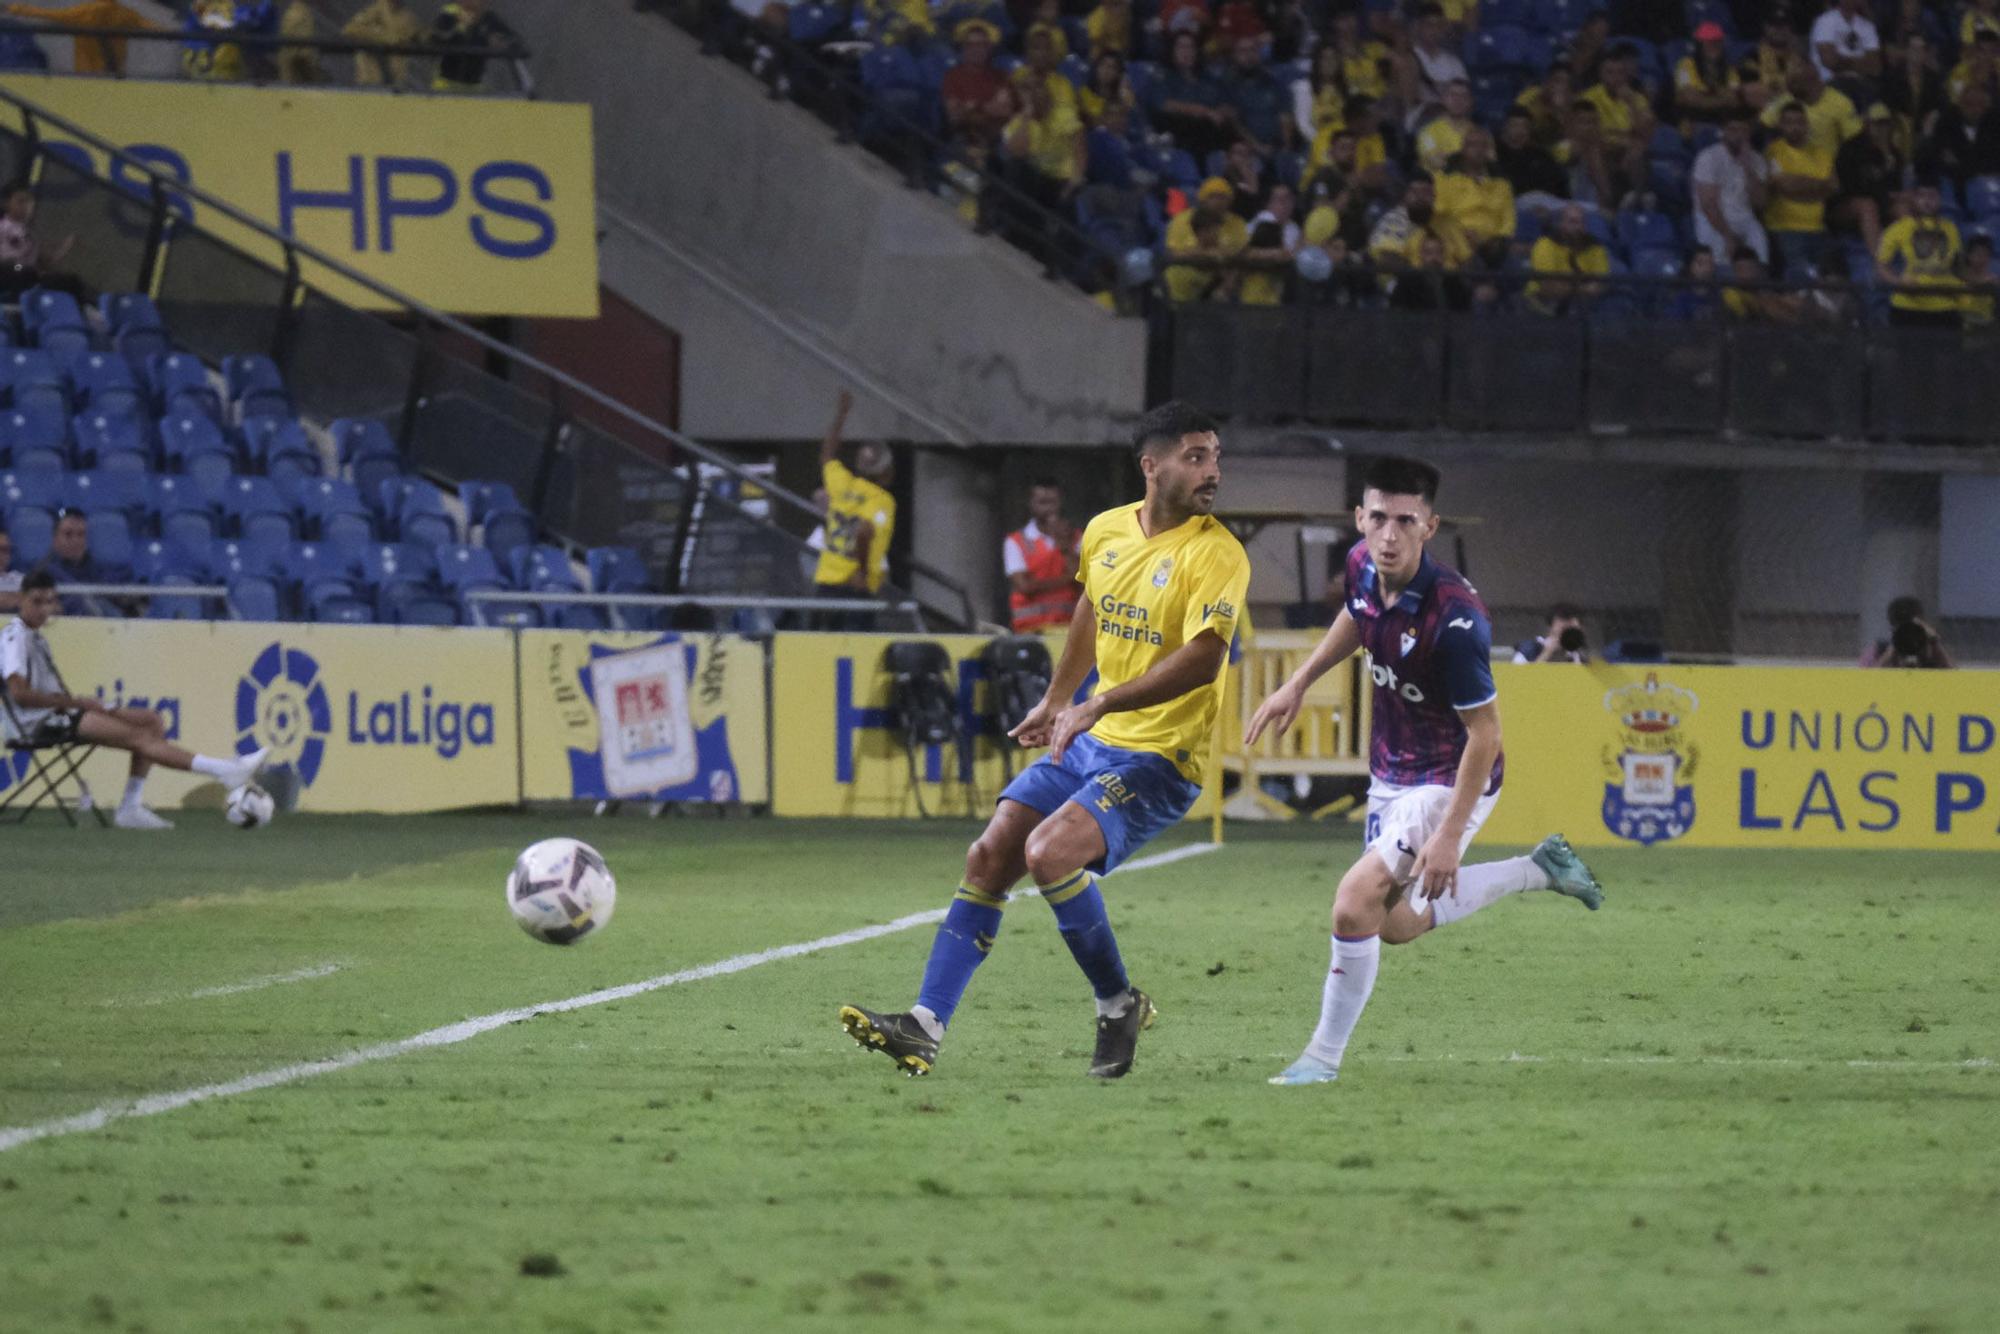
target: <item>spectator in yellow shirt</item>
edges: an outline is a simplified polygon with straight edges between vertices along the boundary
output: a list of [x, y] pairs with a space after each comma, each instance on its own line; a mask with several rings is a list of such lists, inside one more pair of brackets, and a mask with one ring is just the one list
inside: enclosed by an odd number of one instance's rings
[[1473, 101], [1469, 83], [1464, 80], [1452, 80], [1442, 90], [1442, 113], [1425, 124], [1418, 134], [1416, 144], [1417, 159], [1421, 168], [1435, 176], [1445, 171], [1450, 160], [1459, 150], [1468, 131], [1475, 126], [1472, 119]]
[[1799, 36], [1791, 27], [1783, 7], [1774, 7], [1765, 17], [1762, 38], [1744, 66], [1745, 98], [1754, 107], [1762, 108], [1782, 100], [1786, 96], [1792, 71], [1801, 63], [1810, 65], [1810, 61], [1802, 48]]
[[1683, 124], [1683, 133], [1694, 124], [1719, 124], [1729, 112], [1746, 104], [1742, 76], [1728, 63], [1725, 31], [1718, 22], [1708, 21], [1697, 26], [1694, 33], [1695, 49], [1678, 62], [1675, 70], [1673, 96], [1674, 113]]
[[1165, 231], [1165, 250], [1169, 262], [1164, 277], [1170, 300], [1178, 304], [1210, 299], [1232, 300], [1239, 287], [1241, 271], [1222, 268], [1222, 263], [1241, 254], [1248, 246], [1248, 229], [1245, 221], [1230, 210], [1234, 192], [1227, 180], [1210, 176], [1199, 188], [1194, 206], [1174, 217]]
[[1558, 213], [1555, 231], [1538, 239], [1530, 253], [1530, 268], [1538, 277], [1526, 288], [1525, 297], [1530, 308], [1544, 314], [1583, 313], [1604, 293], [1603, 283], [1574, 280], [1580, 277], [1600, 277], [1610, 272], [1610, 257], [1607, 249], [1590, 234], [1582, 207], [1569, 203]]
[[1946, 80], [1946, 96], [1954, 103], [1961, 101], [1965, 88], [1976, 84], [1984, 88], [1991, 97], [2000, 96], [2000, 34], [1982, 29], [1971, 43], [1962, 48], [1965, 57], [1952, 69]]
[[1086, 22], [1086, 32], [1090, 45], [1090, 53], [1093, 61], [1109, 53], [1124, 57], [1131, 51], [1133, 25], [1131, 0], [1104, 0], [1091, 12]]
[[1504, 261], [1517, 224], [1511, 184], [1490, 172], [1495, 149], [1490, 132], [1476, 125], [1469, 130], [1451, 171], [1439, 180], [1436, 187], [1437, 213], [1456, 225], [1485, 264], [1496, 269]]
[[1073, 107], [1055, 104], [1043, 80], [1031, 80], [1024, 84], [1027, 107], [1007, 125], [1002, 144], [1026, 192], [1048, 207], [1057, 209], [1081, 185], [1085, 169], [1085, 130]]
[[1781, 97], [1765, 107], [1760, 120], [1767, 127], [1782, 130], [1779, 119], [1788, 100], [1797, 103], [1805, 112], [1808, 122], [1808, 139], [1813, 146], [1835, 156], [1843, 142], [1861, 132], [1862, 121], [1851, 100], [1843, 93], [1827, 86], [1810, 60], [1800, 59], [1791, 68], [1785, 85], [1791, 95], [1789, 99]]
[[[1636, 81], [1638, 63], [1636, 49], [1626, 43], [1615, 44], [1600, 67], [1600, 81], [1586, 90], [1580, 100], [1595, 108], [1607, 163], [1618, 177], [1617, 188], [1620, 196], [1646, 179], [1646, 155], [1656, 123], [1649, 101]], [[1599, 199], [1600, 207], [1617, 208], [1621, 198]]]
[[1838, 191], [1834, 152], [1811, 141], [1807, 110], [1793, 102], [1779, 107], [1780, 138], [1767, 149], [1770, 193], [1762, 221], [1780, 263], [1816, 262], [1826, 238], [1825, 218], [1827, 203]]
[[1066, 110], [1075, 118], [1078, 109], [1075, 87], [1060, 69], [1061, 56], [1056, 45], [1059, 30], [1049, 25], [1037, 24], [1029, 28], [1024, 40], [1025, 62], [1016, 69], [1013, 76], [1017, 94], [1026, 100], [1025, 89], [1032, 84], [1038, 84], [1045, 89], [1053, 106]]
[[1553, 152], [1567, 139], [1571, 108], [1575, 102], [1573, 76], [1567, 64], [1559, 60], [1550, 66], [1539, 83], [1527, 87], [1515, 98], [1515, 106], [1529, 115], [1533, 141], [1540, 148]]
[[1369, 238], [1368, 255], [1378, 268], [1390, 272], [1416, 266], [1420, 261], [1422, 242], [1426, 236], [1436, 236], [1443, 245], [1446, 267], [1455, 269], [1465, 264], [1472, 254], [1472, 245], [1455, 219], [1438, 213], [1435, 182], [1422, 172], [1412, 175], [1405, 188], [1402, 204], [1381, 216]]
[[1354, 9], [1347, 9], [1335, 16], [1328, 45], [1338, 53], [1340, 81], [1349, 96], [1365, 96], [1378, 101], [1388, 93], [1392, 57], [1388, 45], [1362, 34], [1359, 15]]
[[1890, 317], [1892, 323], [1920, 326], [1954, 327], [1960, 323], [1963, 309], [1959, 293], [1949, 290], [1958, 284], [1958, 268], [1962, 253], [1959, 233], [1953, 222], [1940, 216], [1941, 196], [1935, 180], [1925, 179], [1911, 195], [1912, 214], [1885, 227], [1877, 254], [1878, 268], [1882, 281], [1892, 287]]
[[1260, 265], [1246, 270], [1241, 284], [1239, 301], [1245, 305], [1278, 305], [1283, 298], [1287, 272], [1301, 244], [1303, 230], [1295, 219], [1296, 197], [1291, 187], [1281, 182], [1272, 187], [1264, 208], [1248, 224], [1248, 242], [1242, 258]]
[[1972, 49], [1980, 33], [1990, 33], [2000, 37], [2000, 0], [1972, 0], [1961, 16], [1959, 28], [1959, 40], [1962, 49]]
[[1333, 147], [1335, 139], [1345, 134], [1354, 144], [1352, 164], [1342, 168], [1351, 182], [1372, 190], [1381, 188], [1387, 177], [1387, 155], [1385, 141], [1377, 125], [1375, 104], [1370, 98], [1357, 95], [1346, 100], [1344, 125], [1322, 127], [1316, 136], [1308, 161], [1306, 176], [1313, 176], [1333, 163]]
[[1090, 79], [1085, 86], [1077, 90], [1078, 109], [1082, 120], [1089, 126], [1099, 125], [1105, 120], [1107, 108], [1114, 103], [1124, 106], [1129, 114], [1137, 109], [1137, 99], [1129, 81], [1125, 60], [1120, 54], [1106, 51], [1092, 59]]
[[[841, 462], [842, 434], [853, 398], [842, 390], [834, 418], [822, 442], [819, 454], [822, 482], [828, 498], [824, 521], [824, 543], [814, 575], [815, 593], [821, 597], [864, 598], [878, 594], [885, 581], [897, 507], [893, 494], [894, 458], [888, 446], [878, 441], [864, 442], [855, 449], [852, 469]], [[869, 613], [835, 612], [823, 619], [821, 628], [869, 629], [873, 621]]]
[[[405, 45], [420, 42], [424, 26], [404, 0], [374, 0], [368, 6], [355, 15], [341, 31], [349, 39], [387, 45]], [[355, 84], [401, 88], [410, 86], [410, 58], [405, 56], [380, 57], [366, 52], [356, 52], [353, 58]]]

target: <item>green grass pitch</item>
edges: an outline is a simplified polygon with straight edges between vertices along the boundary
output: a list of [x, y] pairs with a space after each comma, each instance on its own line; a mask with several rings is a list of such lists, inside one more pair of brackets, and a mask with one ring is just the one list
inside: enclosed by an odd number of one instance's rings
[[[0, 1331], [909, 1330], [1983, 1331], [2000, 1323], [2000, 881], [1991, 858], [1876, 854], [1728, 854], [1664, 848], [1593, 855], [1611, 898], [1597, 915], [1550, 895], [1522, 895], [1385, 956], [1380, 981], [1339, 1085], [1276, 1090], [1263, 1082], [1296, 1054], [1316, 1017], [1332, 884], [1358, 849], [1351, 826], [1234, 832], [1226, 849], [1112, 879], [1106, 891], [1129, 965], [1162, 1009], [1127, 1080], [1088, 1080], [1089, 999], [1040, 902], [1017, 901], [929, 1080], [907, 1080], [838, 1031], [837, 1004], [907, 1005], [928, 949], [928, 926], [500, 1028], [463, 1041], [0, 1151]], [[0, 833], [0, 1132], [400, 1039], [474, 1016], [631, 982], [944, 906], [970, 826], [556, 817], [296, 818], [247, 836], [195, 813], [164, 837], [38, 827]], [[621, 898], [610, 930], [567, 951], [534, 944], [508, 920], [501, 880], [520, 845], [561, 831], [592, 839], [619, 875]]]

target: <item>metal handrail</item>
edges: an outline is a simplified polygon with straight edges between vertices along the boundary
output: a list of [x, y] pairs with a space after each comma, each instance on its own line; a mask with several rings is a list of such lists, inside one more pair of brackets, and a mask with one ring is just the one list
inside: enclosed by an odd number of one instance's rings
[[860, 598], [604, 593], [554, 590], [526, 591], [479, 589], [464, 592], [466, 601], [524, 604], [600, 605], [614, 607], [671, 608], [683, 606], [777, 610], [869, 611], [921, 612], [920, 604], [912, 600]]
[[230, 592], [226, 585], [194, 585], [186, 584], [162, 585], [144, 584], [59, 582], [56, 592], [61, 596], [130, 597], [224, 597]]
[[[749, 473], [740, 463], [688, 437], [556, 367], [495, 338], [480, 329], [392, 287], [308, 243], [288, 235], [229, 202], [172, 175], [148, 161], [135, 158], [74, 121], [46, 109], [8, 87], [0, 86], [0, 102], [19, 111], [32, 140], [37, 122], [44, 122], [105, 154], [105, 159], [146, 180], [156, 196], [185, 195], [283, 248], [288, 255], [302, 257], [426, 321], [451, 332], [514, 365], [537, 374], [564, 391], [590, 401], [642, 431], [817, 520], [818, 512], [811, 502], [770, 479]], [[912, 568], [955, 593], [968, 609], [971, 605], [970, 594], [961, 583], [931, 568], [914, 562]], [[108, 186], [135, 194], [128, 187]]]

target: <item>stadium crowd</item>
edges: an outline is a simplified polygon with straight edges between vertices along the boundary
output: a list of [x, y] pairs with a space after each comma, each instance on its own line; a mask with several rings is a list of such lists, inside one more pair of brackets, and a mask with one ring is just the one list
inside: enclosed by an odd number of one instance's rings
[[[1962, 7], [1917, 0], [1838, 0], [1817, 14], [1776, 0], [1364, 0], [867, 0], [764, 7], [743, 25], [759, 67], [783, 79], [780, 49], [855, 62], [864, 142], [920, 125], [942, 144], [928, 178], [965, 212], [1101, 289], [1157, 276], [1174, 303], [1288, 301], [1803, 322], [1875, 318], [1915, 324], [1988, 325], [1994, 312], [1993, 237], [2000, 215], [2000, 0], [1970, 0]], [[1621, 274], [1694, 283], [1624, 284]]]
[[[447, 0], [428, 21], [416, 14], [408, 0], [371, 0], [343, 24], [333, 25], [314, 0], [172, 0], [181, 17], [181, 70], [187, 78], [208, 82], [254, 81], [312, 85], [334, 81], [317, 46], [246, 43], [241, 38], [279, 38], [304, 42], [332, 37], [382, 46], [427, 45], [451, 50], [434, 58], [354, 52], [351, 81], [356, 85], [470, 94], [484, 89], [490, 59], [517, 46], [517, 35], [491, 8], [491, 0]], [[0, 22], [0, 69], [48, 69], [48, 58], [31, 28], [13, 20], [111, 32], [166, 30], [119, 0], [84, 0], [75, 4], [6, 4]], [[129, 36], [79, 37], [74, 46], [74, 73], [121, 76], [128, 72]]]

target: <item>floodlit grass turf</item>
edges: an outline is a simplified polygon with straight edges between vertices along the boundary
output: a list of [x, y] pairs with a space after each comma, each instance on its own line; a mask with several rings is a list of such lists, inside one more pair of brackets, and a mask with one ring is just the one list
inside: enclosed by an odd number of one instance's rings
[[[318, 1330], [954, 1329], [1985, 1330], [2000, 1294], [2000, 1066], [2000, 1005], [1991, 968], [2000, 944], [1990, 857], [1622, 852], [1593, 856], [1613, 896], [1602, 914], [1547, 895], [1526, 895], [1390, 952], [1341, 1084], [1295, 1091], [1262, 1083], [1297, 1053], [1316, 1015], [1331, 883], [1357, 849], [1345, 828], [1247, 832], [1225, 851], [1113, 880], [1106, 891], [1129, 963], [1163, 1009], [1129, 1079], [1107, 1086], [1084, 1077], [1092, 1020], [1082, 984], [1039, 902], [1018, 902], [931, 1079], [909, 1082], [837, 1031], [837, 1004], [906, 1005], [929, 943], [926, 928], [507, 1028], [464, 1043], [0, 1153], [0, 1330]], [[943, 906], [969, 826], [467, 817], [408, 820], [293, 819], [251, 836], [196, 815], [164, 838], [7, 830], [0, 896], [0, 1127], [395, 1039], [471, 1015], [568, 995]], [[617, 921], [569, 951], [534, 945], [506, 920], [500, 880], [520, 844], [565, 829], [592, 837], [621, 877]], [[333, 974], [257, 991], [189, 998], [189, 992], [332, 964]], [[523, 1276], [536, 1255], [556, 1256], [561, 1275]]]

